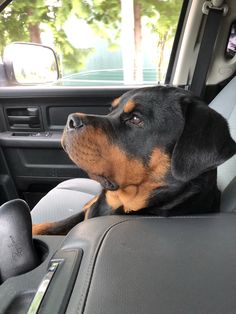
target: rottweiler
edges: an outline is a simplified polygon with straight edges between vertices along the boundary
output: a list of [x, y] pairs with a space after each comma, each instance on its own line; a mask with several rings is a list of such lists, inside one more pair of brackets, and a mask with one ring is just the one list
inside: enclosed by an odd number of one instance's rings
[[85, 205], [81, 212], [58, 222], [33, 225], [33, 234], [66, 234], [70, 229], [83, 220], [99, 216], [118, 214], [130, 215], [134, 214], [164, 216], [188, 215], [210, 213], [219, 211], [220, 193], [217, 187], [217, 167], [236, 153], [236, 144], [230, 136], [228, 125], [225, 119], [190, 92], [179, 88], [167, 86], [156, 86], [136, 89], [129, 91], [112, 102], [111, 111], [108, 115], [89, 115], [80, 113], [70, 114], [62, 138], [62, 146], [74, 163], [87, 172], [90, 178], [97, 180], [103, 187], [102, 192]]

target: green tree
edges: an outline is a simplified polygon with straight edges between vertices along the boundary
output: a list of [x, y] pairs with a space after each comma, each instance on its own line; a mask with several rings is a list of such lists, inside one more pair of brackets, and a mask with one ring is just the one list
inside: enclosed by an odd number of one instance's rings
[[149, 0], [145, 0], [143, 7], [143, 14], [149, 16], [151, 20], [149, 23], [149, 25], [152, 30], [156, 35], [157, 41], [157, 50], [158, 54], [157, 61], [157, 77], [160, 82], [163, 75], [161, 71], [164, 57], [165, 48], [169, 41], [171, 41], [171, 46], [176, 31], [178, 20], [182, 5], [183, 1], [181, 0], [167, 0], [169, 1], [161, 0], [157, 1]]
[[[142, 40], [141, 29], [141, 20], [142, 16], [147, 16], [149, 19], [149, 26], [156, 35], [157, 51], [158, 52], [157, 59], [157, 79], [161, 80], [163, 75], [161, 70], [164, 57], [164, 54], [167, 43], [174, 38], [180, 12], [183, 0], [134, 0], [134, 31], [135, 53], [135, 58], [134, 62], [136, 66], [135, 72], [138, 72], [137, 68], [140, 64]], [[87, 21], [99, 35], [105, 37], [109, 42], [111, 47], [116, 47], [116, 42], [120, 35], [120, 28], [121, 18], [120, 14], [121, 10], [121, 0], [96, 0], [90, 1], [72, 0], [73, 12]]]
[[[77, 49], [70, 43], [64, 30], [63, 26], [70, 16], [74, 15], [81, 19], [85, 20], [90, 26], [101, 38], [105, 38], [108, 42], [111, 49], [119, 48], [117, 43], [120, 37], [121, 23], [121, 0], [37, 0], [33, 1], [29, 0], [21, 1], [17, 0], [12, 2], [3, 12], [0, 18], [0, 31], [1, 35], [0, 48], [1, 55], [5, 46], [9, 43], [15, 41], [23, 41], [40, 43], [42, 29], [45, 24], [50, 28], [54, 38], [54, 46], [59, 56], [63, 56], [62, 61], [63, 67], [67, 73], [79, 71], [84, 65], [88, 56], [95, 50], [93, 48], [83, 49]], [[142, 40], [141, 23], [142, 16], [147, 16], [149, 19], [149, 25], [156, 36], [157, 47], [158, 53], [157, 60], [158, 80], [162, 75], [160, 68], [163, 61], [165, 48], [167, 44], [174, 36], [180, 10], [182, 4], [182, 0], [134, 0], [134, 31], [135, 55], [136, 73], [140, 64]], [[78, 29], [78, 37], [80, 31]]]
[[37, 0], [33, 2], [29, 0], [24, 1], [15, 1], [4, 10], [0, 18], [0, 31], [1, 35], [0, 48], [0, 54], [3, 55], [4, 46], [12, 42], [17, 41], [41, 43], [41, 38], [40, 36], [42, 31], [41, 27], [45, 24], [51, 29], [54, 39], [54, 47], [59, 56], [63, 55], [62, 63], [67, 72], [71, 71], [73, 72], [80, 69], [89, 53], [91, 53], [92, 49], [75, 49], [68, 40], [64, 30], [63, 25], [72, 12], [72, 3], [69, 1], [61, 0]]

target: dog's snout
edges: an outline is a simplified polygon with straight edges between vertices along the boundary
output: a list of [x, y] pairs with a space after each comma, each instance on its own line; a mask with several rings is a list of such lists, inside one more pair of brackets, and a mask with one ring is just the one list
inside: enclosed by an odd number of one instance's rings
[[69, 130], [77, 129], [83, 127], [84, 125], [79, 115], [75, 114], [71, 114], [68, 118], [67, 126]]

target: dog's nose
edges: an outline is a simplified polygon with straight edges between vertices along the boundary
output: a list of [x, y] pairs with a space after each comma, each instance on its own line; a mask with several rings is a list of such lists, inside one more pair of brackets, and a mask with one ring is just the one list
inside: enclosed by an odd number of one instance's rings
[[83, 127], [84, 125], [80, 117], [78, 116], [80, 115], [75, 114], [71, 114], [68, 118], [67, 126], [69, 130], [77, 129]]

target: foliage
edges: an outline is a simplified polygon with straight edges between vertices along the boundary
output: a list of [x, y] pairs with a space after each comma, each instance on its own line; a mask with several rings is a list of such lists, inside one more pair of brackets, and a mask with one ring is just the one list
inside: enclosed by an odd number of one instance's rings
[[121, 27], [120, 26], [121, 18], [120, 13], [121, 9], [120, 0], [91, 0], [93, 1], [85, 0], [73, 0], [73, 12], [79, 17], [85, 19], [90, 26], [100, 37], [105, 38], [108, 42], [111, 48], [117, 48], [117, 39], [119, 39]]
[[149, 27], [150, 26], [154, 33], [156, 33], [161, 40], [164, 37], [167, 32], [168, 36], [167, 40], [174, 36], [177, 25], [180, 9], [182, 4], [182, 0], [168, 0], [170, 1], [162, 0], [157, 1], [153, 0], [146, 0], [143, 4], [143, 14], [150, 17]]
[[[2, 55], [4, 47], [9, 43], [15, 41], [23, 41], [27, 42], [31, 40], [32, 31], [39, 30], [39, 37], [38, 41], [40, 41], [40, 33], [45, 24], [50, 28], [54, 38], [54, 47], [59, 56], [63, 56], [62, 63], [67, 72], [75, 72], [82, 68], [89, 54], [93, 52], [93, 48], [83, 49], [76, 48], [69, 42], [63, 26], [70, 16], [74, 15], [85, 20], [90, 26], [101, 38], [105, 38], [113, 49], [118, 48], [117, 44], [120, 34], [120, 23], [121, 19], [120, 12], [120, 0], [23, 0], [25, 1], [16, 0], [3, 11], [0, 20], [0, 31], [1, 35], [0, 48], [0, 54]], [[148, 24], [156, 35], [158, 48], [158, 42], [167, 41], [174, 36], [180, 10], [182, 0], [133, 0], [141, 4], [141, 14], [149, 18]], [[34, 26], [33, 30], [29, 26]]]
[[[31, 41], [30, 26], [37, 26], [40, 32], [42, 31], [41, 27], [45, 24], [51, 29], [54, 40], [54, 47], [59, 56], [63, 56], [62, 63], [67, 72], [72, 71], [70, 72], [78, 71], [84, 63], [86, 58], [92, 49], [75, 49], [68, 40], [64, 30], [63, 25], [70, 15], [72, 11], [72, 5], [70, 1], [61, 0], [37, 0], [33, 2], [31, 0], [17, 1], [15, 1], [4, 10], [0, 20], [0, 33], [2, 34], [0, 44], [0, 55], [3, 55], [4, 47], [8, 44], [16, 41], [27, 42]], [[40, 39], [36, 42], [40, 43]]]

